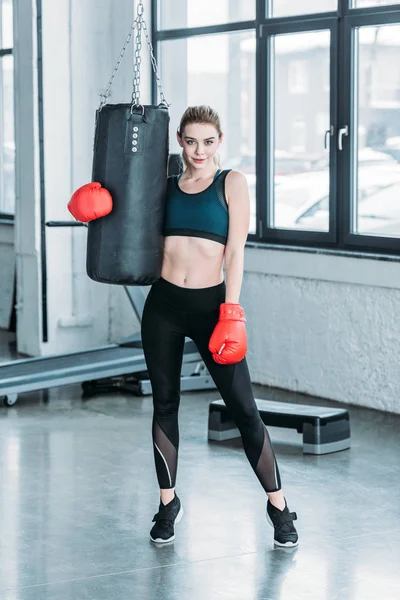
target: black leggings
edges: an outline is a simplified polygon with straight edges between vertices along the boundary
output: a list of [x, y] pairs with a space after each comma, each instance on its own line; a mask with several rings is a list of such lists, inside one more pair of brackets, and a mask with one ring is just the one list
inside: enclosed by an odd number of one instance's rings
[[152, 430], [154, 455], [158, 482], [161, 489], [175, 488], [177, 469], [179, 440], [178, 411], [180, 400], [180, 379], [185, 336], [191, 338], [196, 345], [201, 356], [241, 434], [244, 450], [255, 473], [266, 492], [273, 492], [281, 489], [280, 475], [268, 433], [255, 404], [246, 358], [233, 365], [220, 365], [214, 361], [208, 347], [209, 340], [219, 317], [219, 305], [225, 301], [225, 283], [206, 288], [190, 289], [177, 286], [162, 278], [153, 284], [146, 300], [142, 320], [142, 342], [153, 393], [154, 412]]

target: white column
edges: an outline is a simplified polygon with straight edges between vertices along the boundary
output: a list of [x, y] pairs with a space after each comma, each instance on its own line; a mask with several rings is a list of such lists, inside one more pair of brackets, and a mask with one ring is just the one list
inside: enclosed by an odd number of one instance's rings
[[[18, 350], [31, 355], [41, 355], [66, 352], [107, 343], [113, 336], [111, 317], [121, 304], [134, 325], [135, 320], [120, 286], [109, 286], [91, 281], [86, 274], [86, 228], [46, 228], [48, 342], [43, 344], [41, 313], [40, 198], [38, 120], [36, 13], [34, 0], [17, 0], [15, 16], [17, 168], [16, 244], [18, 271]], [[42, 0], [43, 98], [44, 132], [44, 184], [46, 221], [72, 219], [67, 209], [67, 203], [75, 188], [91, 180], [94, 118], [100, 100], [99, 94], [104, 91], [134, 18], [134, 3], [109, 0]], [[132, 89], [133, 39], [115, 79], [109, 103], [130, 102]], [[150, 83], [149, 63], [143, 37], [142, 101], [148, 103]], [[148, 0], [145, 5], [145, 15], [150, 32], [151, 19]]]
[[17, 272], [17, 329], [18, 351], [33, 355], [41, 354], [41, 308], [40, 237], [39, 208], [40, 199], [38, 116], [37, 70], [36, 3], [31, 0], [14, 0], [14, 49], [15, 71], [15, 128], [17, 153], [16, 158], [16, 202], [15, 225], [15, 245]]

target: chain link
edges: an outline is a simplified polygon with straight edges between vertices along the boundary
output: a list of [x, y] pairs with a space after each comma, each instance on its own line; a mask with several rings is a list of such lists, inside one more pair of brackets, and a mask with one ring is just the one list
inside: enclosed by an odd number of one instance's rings
[[110, 94], [111, 88], [113, 84], [116, 75], [119, 69], [121, 63], [125, 55], [128, 46], [131, 40], [133, 33], [137, 26], [137, 20], [135, 19], [132, 24], [129, 32], [126, 38], [125, 42], [118, 59], [117, 63], [114, 68], [110, 79], [107, 85], [106, 89], [104, 93], [100, 94], [101, 101], [100, 103], [99, 110], [100, 112], [105, 105]]
[[137, 33], [134, 57], [133, 80], [133, 90], [131, 100], [131, 113], [134, 106], [140, 106], [140, 79], [141, 57], [142, 43], [141, 38], [143, 29], [145, 34], [147, 45], [150, 55], [151, 64], [156, 77], [157, 86], [162, 104], [163, 102], [167, 107], [171, 105], [166, 101], [162, 87], [162, 83], [157, 64], [154, 54], [153, 47], [150, 40], [146, 23], [143, 17], [144, 9], [143, 0], [138, 0], [137, 11], [137, 15], [132, 24], [129, 32], [126, 38], [125, 42], [104, 93], [100, 94], [99, 113], [106, 104], [115, 78], [126, 52], [128, 46], [133, 36], [135, 29]]
[[142, 0], [139, 0], [137, 8], [137, 14], [136, 21], [137, 25], [136, 30], [137, 30], [135, 51], [134, 58], [133, 88], [131, 100], [131, 113], [134, 106], [140, 106], [140, 79], [141, 57], [142, 41], [141, 43], [143, 20], [143, 11], [144, 9]]
[[153, 49], [148, 32], [146, 23], [143, 19], [143, 28], [145, 35], [150, 56], [152, 66], [156, 77], [157, 87], [159, 92], [161, 103], [169, 107], [170, 105], [166, 100], [163, 90], [162, 84], [161, 77], [159, 73], [158, 66], [154, 54]]

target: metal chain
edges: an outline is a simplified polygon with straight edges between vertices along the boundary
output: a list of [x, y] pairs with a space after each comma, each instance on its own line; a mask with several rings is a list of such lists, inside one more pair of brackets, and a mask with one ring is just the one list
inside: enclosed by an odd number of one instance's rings
[[162, 84], [161, 77], [159, 73], [158, 66], [154, 54], [153, 47], [151, 43], [147, 28], [146, 22], [143, 19], [143, 28], [145, 35], [150, 56], [151, 62], [156, 78], [157, 86], [162, 104], [165, 104], [168, 108], [170, 105], [166, 99], [164, 95]]
[[126, 38], [125, 42], [118, 59], [117, 63], [114, 68], [110, 79], [104, 93], [100, 94], [101, 101], [100, 102], [99, 111], [101, 111], [107, 101], [109, 95], [116, 75], [126, 52], [126, 50], [131, 40], [134, 31], [137, 26], [137, 20], [135, 19], [132, 24], [129, 32]]
[[142, 45], [141, 41], [143, 21], [143, 10], [144, 12], [143, 0], [139, 0], [137, 8], [137, 15], [136, 19], [137, 27], [136, 43], [134, 61], [133, 89], [131, 100], [131, 113], [133, 106], [140, 106], [140, 79], [141, 57], [141, 53]]
[[147, 45], [150, 55], [151, 64], [156, 77], [157, 87], [160, 95], [161, 103], [169, 107], [170, 105], [166, 100], [163, 90], [162, 83], [154, 53], [153, 47], [150, 40], [146, 23], [143, 17], [144, 9], [143, 0], [138, 0], [137, 15], [132, 24], [129, 32], [126, 38], [125, 42], [104, 93], [100, 94], [101, 99], [98, 112], [99, 113], [105, 105], [110, 94], [112, 85], [133, 35], [135, 29], [137, 30], [134, 60], [133, 90], [131, 100], [131, 113], [134, 106], [140, 106], [140, 79], [141, 57], [142, 41], [141, 43], [142, 28], [145, 34]]

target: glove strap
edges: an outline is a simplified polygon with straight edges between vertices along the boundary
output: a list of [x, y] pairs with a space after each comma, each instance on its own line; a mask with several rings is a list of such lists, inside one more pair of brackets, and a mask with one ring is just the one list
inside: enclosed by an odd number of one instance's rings
[[219, 320], [230, 320], [246, 322], [244, 311], [240, 304], [228, 303], [221, 303], [220, 308]]

